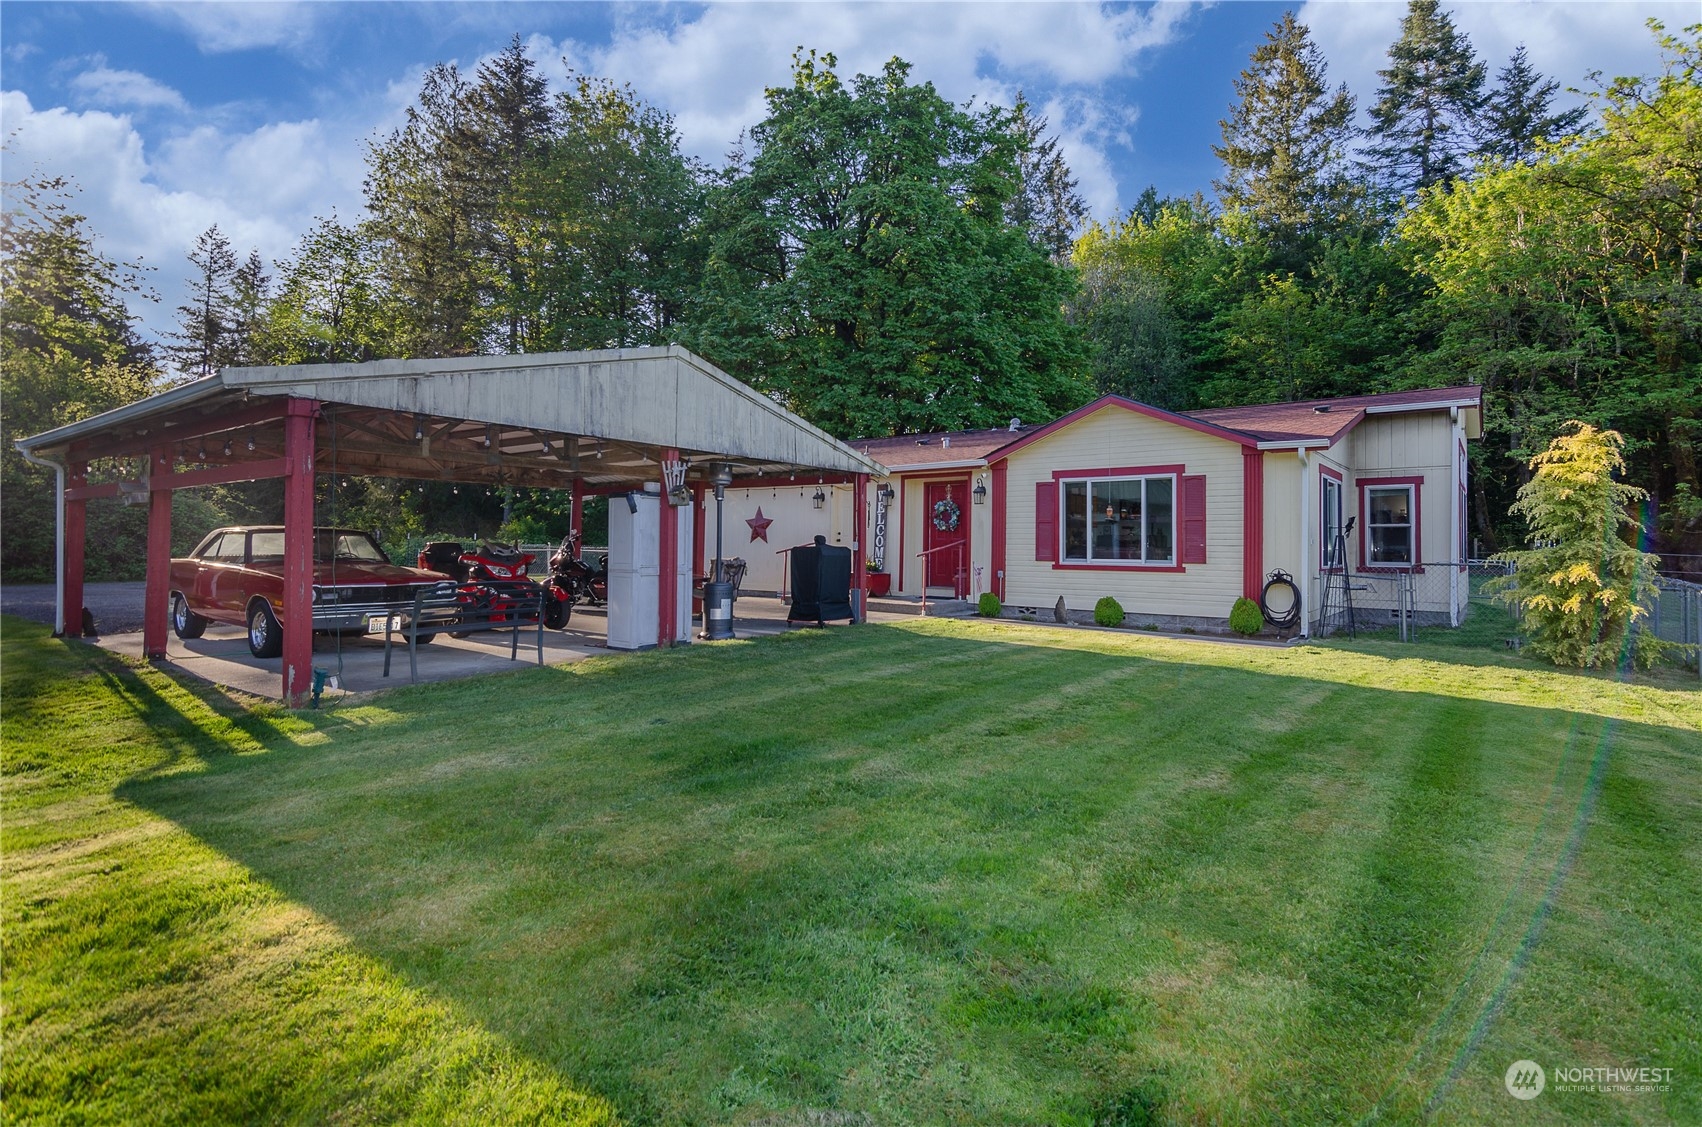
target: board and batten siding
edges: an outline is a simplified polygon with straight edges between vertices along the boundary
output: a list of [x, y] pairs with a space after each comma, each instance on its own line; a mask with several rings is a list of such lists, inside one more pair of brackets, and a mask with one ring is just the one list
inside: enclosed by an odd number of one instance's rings
[[[1359, 569], [1366, 536], [1362, 482], [1379, 479], [1423, 477], [1418, 489], [1418, 561], [1420, 565], [1452, 560], [1459, 554], [1453, 540], [1453, 508], [1458, 502], [1453, 460], [1455, 437], [1453, 423], [1445, 410], [1421, 413], [1367, 417], [1346, 439], [1351, 470], [1347, 480], [1346, 515], [1358, 517], [1348, 550], [1355, 569]], [[1419, 611], [1442, 612], [1449, 610], [1449, 586], [1439, 577], [1418, 581]], [[1356, 605], [1385, 609], [1393, 603], [1378, 584], [1375, 590], [1356, 596]]]
[[[1091, 611], [1098, 599], [1109, 594], [1121, 603], [1126, 613], [1225, 618], [1242, 589], [1243, 455], [1239, 444], [1113, 406], [1108, 406], [1016, 451], [1006, 459], [1006, 604], [1021, 607], [1049, 608], [1061, 595], [1071, 611]], [[1183, 464], [1185, 474], [1206, 476], [1206, 563], [1185, 565], [1184, 570], [1147, 571], [1136, 567], [1055, 567], [1051, 562], [1035, 559], [1036, 483], [1053, 481], [1053, 472]], [[1177, 527], [1178, 551], [1183, 530]]]

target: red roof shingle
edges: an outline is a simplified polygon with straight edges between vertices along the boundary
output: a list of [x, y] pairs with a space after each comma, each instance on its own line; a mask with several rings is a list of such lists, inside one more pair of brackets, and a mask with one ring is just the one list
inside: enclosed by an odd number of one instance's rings
[[1252, 435], [1264, 442], [1337, 440], [1369, 411], [1376, 412], [1429, 405], [1446, 406], [1462, 405], [1481, 406], [1482, 390], [1477, 384], [1281, 403], [1209, 409], [1185, 413], [1191, 417]]

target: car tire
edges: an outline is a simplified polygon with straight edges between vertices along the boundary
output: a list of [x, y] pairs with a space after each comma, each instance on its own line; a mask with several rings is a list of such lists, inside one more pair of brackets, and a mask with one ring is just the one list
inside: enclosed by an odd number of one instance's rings
[[209, 623], [208, 619], [193, 612], [189, 609], [186, 598], [182, 593], [173, 593], [171, 601], [171, 621], [174, 632], [178, 638], [187, 640], [199, 638], [203, 635]]
[[267, 602], [256, 600], [250, 607], [247, 618], [249, 648], [255, 658], [273, 658], [281, 655], [283, 646], [283, 631]]

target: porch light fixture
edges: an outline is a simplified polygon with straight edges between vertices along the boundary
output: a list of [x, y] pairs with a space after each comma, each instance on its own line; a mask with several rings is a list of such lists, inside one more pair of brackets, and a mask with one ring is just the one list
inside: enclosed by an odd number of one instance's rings
[[988, 494], [987, 486], [983, 480], [977, 478], [977, 482], [972, 492], [973, 494], [974, 504], [979, 505], [985, 504]]
[[812, 498], [813, 507], [818, 510], [824, 507], [827, 497], [819, 485]]
[[879, 487], [878, 492], [889, 503], [896, 494], [894, 488], [887, 484], [884, 484]]

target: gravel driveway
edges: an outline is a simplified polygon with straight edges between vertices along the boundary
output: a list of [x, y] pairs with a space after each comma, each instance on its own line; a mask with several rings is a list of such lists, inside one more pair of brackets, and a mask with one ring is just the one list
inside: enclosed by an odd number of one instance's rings
[[[140, 631], [143, 625], [145, 584], [141, 581], [86, 583], [84, 589], [84, 605], [93, 613], [100, 634], [120, 634]], [[19, 585], [0, 586], [0, 612], [51, 625], [54, 621], [55, 585]]]

